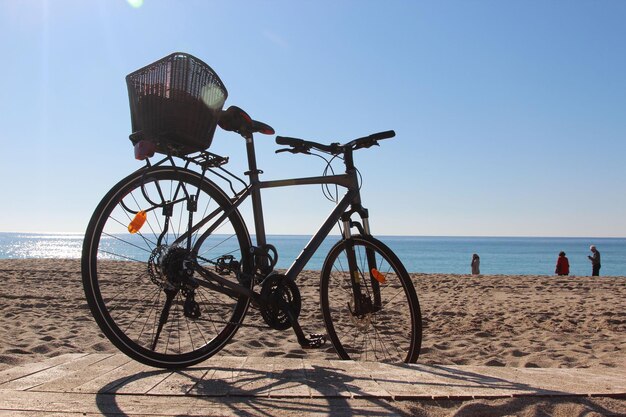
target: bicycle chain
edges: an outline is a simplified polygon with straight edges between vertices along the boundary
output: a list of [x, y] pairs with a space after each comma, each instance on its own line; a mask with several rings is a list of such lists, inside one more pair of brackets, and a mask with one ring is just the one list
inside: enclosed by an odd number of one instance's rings
[[[243, 327], [254, 328], [263, 330], [267, 330], [269, 326], [265, 325], [259, 325], [239, 323], [227, 321], [217, 321], [211, 320], [212, 324], [213, 323], [228, 325], [234, 325], [238, 327], [238, 328]], [[216, 266], [216, 262], [202, 257], [197, 255], [197, 259]], [[254, 310], [259, 310], [253, 306], [248, 307]]]
[[[152, 253], [149, 258], [147, 265], [148, 274], [150, 278], [153, 283], [161, 288], [165, 288], [165, 282], [159, 278], [160, 273], [161, 275], [160, 269], [154, 261], [157, 256], [157, 253]], [[259, 325], [239, 323], [229, 321], [215, 320], [210, 320], [211, 323], [221, 324], [228, 325], [234, 325], [239, 328], [243, 327], [254, 328], [265, 330], [269, 327], [266, 325]], [[200, 256], [196, 256], [197, 259], [215, 266], [216, 262]], [[187, 296], [189, 290], [181, 288], [183, 295]]]
[[210, 323], [234, 325], [240, 328], [241, 327], [254, 328], [264, 330], [266, 330], [270, 327], [267, 325], [258, 325], [243, 323], [239, 323], [223, 321], [219, 321], [211, 320]]

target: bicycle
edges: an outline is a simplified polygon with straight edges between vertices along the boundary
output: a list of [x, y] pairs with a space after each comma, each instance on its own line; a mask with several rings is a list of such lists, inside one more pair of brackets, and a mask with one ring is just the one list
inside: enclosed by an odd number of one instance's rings
[[[276, 330], [293, 329], [302, 348], [320, 348], [326, 341], [326, 335], [304, 333], [298, 320], [302, 299], [295, 279], [337, 223], [342, 236], [330, 250], [322, 267], [320, 279], [320, 305], [328, 337], [341, 359], [399, 362], [416, 362], [420, 352], [422, 332], [421, 314], [417, 295], [406, 269], [392, 250], [370, 234], [368, 210], [361, 203], [359, 176], [353, 157], [354, 151], [376, 145], [382, 140], [396, 136], [393, 131], [381, 132], [344, 143], [323, 144], [296, 138], [277, 136], [276, 143], [283, 146], [277, 153], [324, 154], [343, 161], [345, 173], [312, 177], [261, 181], [255, 153], [254, 133], [275, 134], [269, 125], [254, 120], [243, 110], [234, 106], [221, 110], [227, 93], [216, 74], [206, 64], [189, 54], [175, 53], [137, 72], [150, 75], [142, 78], [135, 73], [128, 75], [129, 93], [139, 85], [140, 92], [170, 100], [177, 89], [185, 89], [187, 103], [191, 92], [204, 98], [209, 90], [213, 106], [204, 116], [215, 116], [212, 123], [203, 123], [203, 137], [182, 134], [191, 132], [188, 125], [156, 134], [149, 132], [147, 118], [137, 119], [141, 110], [131, 110], [136, 158], [145, 161], [145, 165], [119, 182], [105, 195], [92, 216], [85, 235], [81, 265], [84, 290], [92, 314], [106, 337], [120, 350], [135, 360], [151, 366], [167, 368], [183, 368], [200, 362], [214, 355], [228, 343], [242, 325], [250, 304], [259, 309], [266, 324]], [[345, 188], [346, 192], [300, 254], [285, 272], [275, 271], [278, 254], [276, 248], [267, 242], [261, 196], [261, 189], [312, 184]], [[207, 151], [216, 124], [226, 131], [236, 132], [245, 139], [248, 163], [247, 182], [224, 168], [229, 159]], [[212, 75], [202, 88], [182, 88], [176, 77], [198, 76], [197, 72]], [[239, 208], [249, 198], [252, 203], [255, 237], [254, 245]], [[213, 175], [229, 184], [231, 196], [207, 175]], [[155, 71], [164, 74], [165, 81], [153, 82]], [[155, 152], [164, 155], [156, 164], [149, 161]], [[133, 75], [144, 80], [131, 86], [129, 79]], [[185, 113], [193, 112], [192, 105], [183, 108]], [[177, 111], [169, 103], [166, 112]]]

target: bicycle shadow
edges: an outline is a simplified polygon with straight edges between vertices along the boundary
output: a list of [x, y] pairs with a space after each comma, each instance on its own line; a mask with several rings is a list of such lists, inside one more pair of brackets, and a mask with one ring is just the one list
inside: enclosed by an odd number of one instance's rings
[[[284, 415], [329, 413], [331, 409], [334, 415], [411, 415], [410, 408], [400, 400], [416, 400], [416, 393], [424, 393], [423, 398], [432, 397], [426, 394], [434, 389], [444, 389], [459, 401], [481, 397], [473, 395], [462, 395], [466, 390], [478, 388], [498, 390], [503, 393], [500, 397], [541, 395], [545, 396], [568, 395], [565, 391], [542, 390], [529, 384], [515, 382], [502, 378], [440, 365], [391, 365], [369, 364], [365, 368], [350, 362], [333, 362], [333, 368], [315, 362], [303, 367], [264, 369], [247, 363], [238, 368], [224, 366], [196, 367], [174, 372], [162, 370], [147, 371], [116, 379], [99, 389], [96, 395], [96, 406], [105, 415], [126, 416], [125, 405], [118, 402], [119, 396], [128, 395], [128, 386], [153, 377], [158, 379], [156, 385], [137, 395], [156, 396], [164, 393], [154, 394], [162, 384], [179, 384], [170, 396], [184, 398], [181, 402], [195, 401], [196, 406], [207, 409], [218, 407], [229, 415], [242, 416], [254, 415], [267, 416], [277, 415], [278, 411]], [[406, 376], [418, 372], [425, 378], [421, 381], [414, 379], [407, 380]], [[139, 406], [135, 401], [134, 410]]]
[[[411, 414], [390, 402], [391, 397], [379, 398], [359, 388], [359, 382], [368, 378], [362, 377], [352, 377], [330, 368], [315, 365], [310, 369], [261, 370], [244, 366], [239, 369], [224, 367], [196, 367], [175, 372], [160, 370], [140, 372], [134, 375], [122, 377], [108, 383], [97, 391], [96, 404], [102, 415], [128, 416], [125, 406], [117, 400], [129, 394], [124, 389], [142, 380], [158, 376], [166, 376], [163, 381], [173, 377], [186, 380], [185, 384], [191, 387], [185, 393], [174, 396], [197, 400], [201, 407], [203, 401], [208, 409], [213, 404], [229, 411], [227, 415], [244, 416], [255, 415], [264, 416], [287, 415], [329, 413], [332, 408], [333, 415], [394, 416]], [[354, 404], [353, 398], [363, 399], [361, 404]], [[135, 401], [134, 410], [139, 406]], [[151, 395], [149, 390], [144, 395]], [[204, 375], [198, 377], [198, 372]]]
[[[389, 364], [389, 366], [398, 368], [398, 372], [417, 371], [426, 377], [423, 381], [414, 381], [412, 385], [429, 388], [438, 387], [445, 387], [456, 399], [493, 398], [498, 398], [516, 396], [548, 396], [573, 395], [565, 391], [540, 388], [536, 385], [520, 382], [486, 373], [460, 369], [456, 367], [444, 365], [398, 364]], [[374, 377], [382, 384], [394, 384], [396, 380]], [[463, 395], [464, 390], [491, 392], [483, 395], [479, 394]], [[396, 395], [396, 399], [402, 398], [402, 395]], [[495, 390], [499, 394], [492, 394]]]

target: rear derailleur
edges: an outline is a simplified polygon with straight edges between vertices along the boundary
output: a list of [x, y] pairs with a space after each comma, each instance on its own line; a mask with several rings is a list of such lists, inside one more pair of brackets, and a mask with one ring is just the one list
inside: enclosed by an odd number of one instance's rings
[[[193, 256], [191, 252], [181, 247], [162, 245], [153, 250], [148, 263], [148, 274], [153, 282], [164, 290], [168, 297], [172, 299], [169, 303], [170, 305], [177, 293], [180, 292], [185, 298], [183, 309], [184, 316], [189, 318], [196, 319], [201, 316], [201, 312], [199, 304], [195, 300], [195, 291], [199, 285], [197, 281], [193, 276], [194, 272], [193, 265]], [[163, 319], [166, 320], [169, 313], [169, 305], [164, 311]]]

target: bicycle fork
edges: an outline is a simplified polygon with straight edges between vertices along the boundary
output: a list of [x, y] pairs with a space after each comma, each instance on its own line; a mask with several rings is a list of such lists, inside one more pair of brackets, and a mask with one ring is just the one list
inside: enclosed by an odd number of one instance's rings
[[348, 302], [348, 309], [353, 316], [361, 317], [367, 314], [378, 312], [381, 308], [380, 282], [385, 280], [378, 270], [374, 252], [370, 248], [366, 248], [365, 259], [367, 263], [367, 270], [361, 270], [359, 267], [352, 237], [351, 228], [356, 227], [362, 236], [369, 235], [369, 225], [367, 217], [362, 216], [363, 226], [358, 222], [353, 222], [348, 218], [344, 218], [344, 242], [349, 269], [351, 286], [352, 286], [354, 308]]

